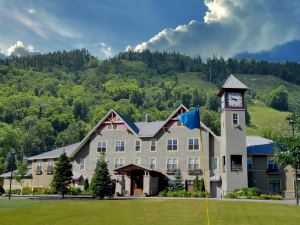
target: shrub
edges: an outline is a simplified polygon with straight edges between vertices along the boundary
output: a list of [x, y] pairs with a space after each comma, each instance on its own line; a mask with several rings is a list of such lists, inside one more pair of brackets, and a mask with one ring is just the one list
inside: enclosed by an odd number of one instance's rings
[[82, 192], [82, 190], [78, 187], [69, 187], [69, 194], [74, 195], [80, 195]]
[[[20, 195], [21, 191], [21, 189], [12, 189], [11, 192], [11, 194], [15, 194]], [[5, 193], [8, 194], [9, 194], [9, 190], [6, 190]]]
[[85, 190], [87, 191], [83, 191], [82, 190], [81, 195], [92, 196], [93, 194], [92, 190]]
[[279, 195], [272, 195], [271, 198], [273, 200], [283, 200], [283, 196]]
[[4, 186], [0, 186], [0, 196], [1, 196], [5, 193], [5, 189], [2, 187]]
[[160, 192], [159, 193], [159, 197], [167, 197], [167, 190], [165, 190]]
[[184, 190], [178, 190], [177, 193], [178, 197], [187, 197], [188, 196], [186, 191]]
[[263, 194], [261, 194], [259, 198], [262, 199], [267, 200], [271, 199], [271, 195]]
[[23, 196], [24, 195], [28, 195], [32, 194], [32, 188], [30, 187], [24, 187], [22, 191]]
[[239, 195], [235, 192], [231, 193], [230, 193], [224, 196], [226, 198], [237, 198], [238, 196]]
[[52, 188], [42, 187], [34, 187], [33, 190], [33, 194], [43, 195], [44, 194], [54, 194], [55, 192]]

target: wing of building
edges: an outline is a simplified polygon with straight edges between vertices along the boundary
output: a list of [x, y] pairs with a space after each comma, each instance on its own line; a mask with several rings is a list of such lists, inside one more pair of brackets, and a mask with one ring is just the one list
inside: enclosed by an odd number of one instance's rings
[[[186, 189], [191, 190], [193, 186], [193, 181], [197, 175], [201, 178], [205, 173], [207, 180], [207, 188], [212, 197], [221, 197], [237, 188], [256, 186], [267, 193], [293, 194], [291, 172], [286, 172], [276, 167], [273, 157], [273, 149], [274, 145], [272, 141], [260, 137], [246, 136], [245, 114], [244, 93], [248, 88], [231, 74], [218, 94], [222, 98], [221, 121], [221, 137], [214, 134], [205, 124], [201, 123], [201, 128], [192, 130], [185, 127], [177, 120], [177, 116], [188, 111], [184, 105], [180, 105], [165, 121], [137, 122], [131, 121], [128, 116], [122, 114], [112, 109], [99, 122], [85, 137], [81, 142], [40, 154], [29, 158], [32, 162], [32, 185], [36, 187], [49, 186], [52, 179], [54, 162], [64, 151], [71, 160], [73, 165], [73, 175], [74, 185], [82, 188], [86, 178], [91, 182], [97, 160], [104, 152], [112, 178], [116, 181], [116, 195], [155, 195], [166, 187], [170, 181], [174, 180], [175, 169], [180, 169], [184, 180]], [[200, 131], [202, 135], [205, 159], [206, 171], [203, 170], [201, 154]]]

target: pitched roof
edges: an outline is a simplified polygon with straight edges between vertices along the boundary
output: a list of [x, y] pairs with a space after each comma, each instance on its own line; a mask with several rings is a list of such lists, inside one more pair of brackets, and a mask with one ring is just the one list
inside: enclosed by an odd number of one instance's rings
[[66, 146], [55, 149], [51, 151], [45, 152], [41, 154], [34, 156], [28, 158], [28, 160], [48, 159], [52, 159], [57, 158], [64, 152], [66, 152], [66, 154], [68, 157], [72, 154], [75, 149], [79, 144], [79, 142], [77, 143]]
[[250, 155], [273, 155], [274, 153], [274, 149], [275, 145], [273, 141], [259, 136], [247, 136], [246, 139], [247, 153]]
[[151, 122], [135, 122], [135, 124], [138, 128], [139, 130], [138, 135], [141, 137], [153, 137], [161, 128], [164, 124], [166, 122], [162, 121], [155, 121]]
[[235, 77], [235, 76], [231, 74], [227, 79], [222, 87], [222, 89], [247, 89], [249, 88], [245, 85]]
[[[11, 176], [11, 171], [9, 171], [9, 172], [1, 174], [0, 177], [3, 178], [10, 178]], [[27, 171], [25, 175], [25, 177], [29, 177], [32, 176], [32, 170], [30, 166], [29, 168], [28, 166]], [[14, 178], [14, 174], [18, 172], [18, 170], [14, 170], [13, 172], [13, 176]]]

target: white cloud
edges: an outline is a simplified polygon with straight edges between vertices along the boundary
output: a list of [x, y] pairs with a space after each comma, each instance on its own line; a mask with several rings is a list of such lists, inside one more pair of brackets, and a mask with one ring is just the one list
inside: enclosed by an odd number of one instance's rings
[[100, 49], [101, 58], [108, 58], [112, 57], [113, 53], [112, 52], [112, 48], [105, 43], [103, 42], [102, 41], [99, 45]]
[[133, 51], [134, 49], [131, 45], [127, 45], [129, 46], [126, 46], [125, 51], [126, 52]]
[[31, 55], [39, 53], [34, 49], [35, 48], [31, 45], [29, 45], [28, 44], [27, 49], [24, 45], [22, 41], [17, 41], [17, 42], [9, 47], [6, 51], [5, 55], [9, 57], [15, 56], [17, 57]]
[[193, 20], [189, 24], [181, 25], [174, 29], [170, 28], [163, 30], [149, 40], [141, 43], [134, 48], [135, 51], [142, 51], [146, 49], [162, 51], [178, 51], [193, 56], [200, 55], [203, 57], [210, 57], [215, 54], [221, 56], [230, 57], [242, 51], [255, 52], [270, 49], [276, 45], [282, 44], [294, 40], [299, 39], [300, 29], [300, 1], [296, 0], [285, 1], [281, 0], [274, 2], [263, 0], [203, 0], [208, 9], [202, 21]]
[[31, 14], [35, 14], [36, 12], [36, 10], [32, 8], [26, 8], [24, 9], [28, 12], [27, 13]]

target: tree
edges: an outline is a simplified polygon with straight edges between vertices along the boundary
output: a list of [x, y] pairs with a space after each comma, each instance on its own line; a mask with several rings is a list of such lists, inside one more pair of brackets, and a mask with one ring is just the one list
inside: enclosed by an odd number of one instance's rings
[[54, 169], [54, 173], [52, 182], [52, 186], [56, 192], [61, 193], [63, 199], [66, 192], [67, 194], [69, 190], [68, 188], [69, 186], [72, 182], [72, 175], [73, 177], [72, 169], [72, 165], [70, 161], [65, 152], [62, 154], [61, 154], [56, 163]]
[[295, 182], [296, 180], [295, 187], [295, 191], [297, 203], [298, 206], [299, 204], [298, 195], [299, 191], [298, 172], [300, 169], [300, 138], [282, 136], [278, 136], [277, 138], [276, 136], [276, 161], [278, 165], [282, 167], [291, 166], [295, 172]]
[[193, 182], [193, 190], [194, 192], [198, 192], [200, 189], [199, 177], [197, 173], [196, 175]]
[[279, 87], [272, 91], [269, 97], [268, 101], [268, 105], [273, 108], [279, 110], [283, 111], [287, 111], [288, 109], [288, 96], [289, 98], [288, 92], [285, 86], [284, 85], [280, 85]]
[[106, 196], [112, 196], [113, 192], [112, 187], [113, 189], [113, 184], [108, 170], [106, 161], [105, 160], [104, 155], [101, 155], [100, 159], [97, 162], [93, 177], [91, 181], [90, 189], [92, 190], [94, 196], [100, 197], [102, 199]]
[[218, 112], [221, 106], [221, 101], [219, 97], [215, 95], [211, 95], [211, 97], [210, 95], [207, 101], [206, 108], [209, 110]]
[[20, 183], [21, 189], [21, 196], [23, 192], [23, 179], [27, 178], [26, 177], [27, 171], [27, 164], [22, 161], [18, 161], [17, 164], [17, 170], [14, 174], [13, 177], [16, 181]]
[[176, 169], [175, 173], [174, 188], [175, 191], [183, 189], [184, 186], [183, 183], [182, 175], [180, 169]]
[[84, 181], [84, 191], [88, 191], [89, 189], [89, 181], [87, 177]]

